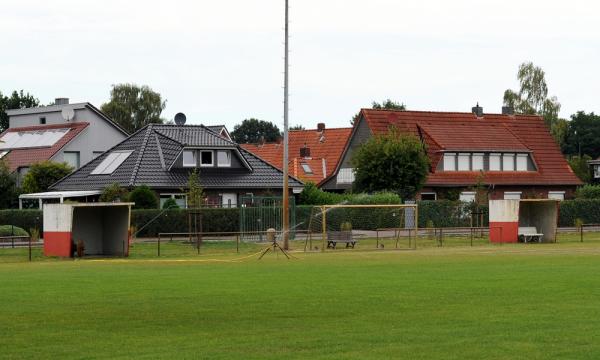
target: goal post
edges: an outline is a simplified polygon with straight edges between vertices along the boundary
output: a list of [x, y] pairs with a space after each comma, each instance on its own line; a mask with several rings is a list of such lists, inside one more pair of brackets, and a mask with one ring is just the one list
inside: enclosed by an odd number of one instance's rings
[[352, 205], [340, 204], [336, 205], [324, 205], [312, 207], [308, 228], [308, 232], [305, 244], [305, 249], [316, 250], [320, 245], [320, 250], [324, 251], [329, 248], [335, 249], [340, 247], [353, 248], [357, 246], [364, 248], [384, 248], [385, 242], [389, 247], [391, 240], [394, 248], [398, 248], [401, 241], [406, 239], [409, 248], [415, 248], [418, 229], [418, 204]]

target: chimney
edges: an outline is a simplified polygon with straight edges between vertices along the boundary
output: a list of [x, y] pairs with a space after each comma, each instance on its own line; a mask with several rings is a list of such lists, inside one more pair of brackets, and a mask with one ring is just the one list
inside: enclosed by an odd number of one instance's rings
[[478, 101], [476, 107], [472, 107], [472, 113], [476, 115], [478, 117], [483, 117], [483, 108], [479, 106]]
[[69, 103], [69, 98], [55, 98], [55, 105], [68, 105]]
[[502, 114], [505, 115], [514, 115], [514, 108], [511, 106], [502, 106]]
[[318, 123], [317, 125], [317, 129], [319, 132], [323, 132], [324, 131], [326, 126], [325, 127], [325, 123]]
[[300, 157], [306, 158], [310, 158], [310, 148], [306, 146], [306, 144], [304, 144], [304, 145], [301, 149], [300, 147]]

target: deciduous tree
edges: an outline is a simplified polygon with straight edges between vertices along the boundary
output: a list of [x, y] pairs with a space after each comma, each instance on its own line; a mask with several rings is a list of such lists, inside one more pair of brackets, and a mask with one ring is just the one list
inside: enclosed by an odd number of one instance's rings
[[25, 176], [24, 176], [22, 184], [22, 191], [25, 193], [31, 193], [44, 192], [48, 191], [49, 187], [56, 182], [69, 174], [73, 171], [73, 167], [72, 167], [66, 163], [61, 163], [50, 161], [44, 161], [32, 164]]
[[[404, 103], [400, 103], [396, 101], [389, 99], [387, 99], [379, 103], [373, 100], [371, 108], [374, 109], [380, 109], [397, 110], [402, 111], [406, 110], [406, 107]], [[356, 113], [351, 120], [352, 125], [357, 121], [360, 114], [361, 113]]]
[[388, 133], [372, 137], [358, 148], [354, 154], [352, 161], [355, 168], [355, 179], [354, 184], [355, 190], [366, 192], [391, 191], [400, 195], [404, 200], [414, 198], [415, 194], [422, 188], [427, 178], [429, 167], [429, 159], [421, 142], [413, 135], [401, 133], [395, 129], [391, 129]]
[[39, 100], [32, 95], [21, 90], [18, 92], [14, 90], [10, 96], [4, 96], [0, 91], [0, 131], [3, 131], [9, 127], [9, 118], [7, 114], [6, 115], [6, 110], [27, 108], [31, 107], [35, 107], [39, 105]]
[[134, 132], [151, 123], [162, 123], [165, 121], [161, 117], [161, 113], [165, 109], [166, 103], [158, 92], [153, 91], [149, 86], [140, 86], [133, 84], [118, 84], [112, 86], [110, 101], [101, 106], [102, 111], [127, 131], [130, 133]]
[[281, 133], [277, 126], [270, 122], [253, 118], [246, 119], [240, 124], [235, 125], [234, 129], [231, 134], [233, 140], [238, 143], [257, 143], [262, 141], [269, 142], [276, 141], [281, 135]]

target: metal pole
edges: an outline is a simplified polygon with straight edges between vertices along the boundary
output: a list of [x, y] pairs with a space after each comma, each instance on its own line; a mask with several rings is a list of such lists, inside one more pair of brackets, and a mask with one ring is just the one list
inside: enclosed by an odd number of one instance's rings
[[288, 42], [289, 36], [289, 7], [288, 0], [285, 0], [285, 41], [284, 72], [284, 132], [283, 179], [283, 202], [282, 206], [283, 224], [283, 246], [284, 250], [289, 250], [289, 206], [288, 171], [288, 128], [289, 108], [288, 99], [289, 77], [289, 58], [288, 60], [289, 52]]
[[322, 247], [321, 251], [324, 252], [325, 250], [326, 239], [327, 235], [326, 230], [326, 214], [325, 207], [322, 206], [321, 208], [322, 216]]

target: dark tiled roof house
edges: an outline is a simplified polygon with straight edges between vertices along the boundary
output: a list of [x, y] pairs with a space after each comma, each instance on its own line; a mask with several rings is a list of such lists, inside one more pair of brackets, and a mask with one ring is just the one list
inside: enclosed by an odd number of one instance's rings
[[[261, 194], [267, 192], [275, 194], [281, 193], [283, 178], [281, 171], [211, 129], [202, 125], [165, 125], [151, 124], [141, 129], [119, 144], [70, 175], [62, 179], [51, 187], [52, 191], [100, 190], [111, 184], [116, 183], [129, 188], [146, 184], [160, 195], [161, 202], [171, 197], [185, 205], [185, 198], [182, 192], [187, 187], [188, 175], [196, 167], [199, 171], [200, 182], [207, 196], [207, 202], [212, 205], [237, 206], [240, 196]], [[289, 182], [290, 189], [299, 192], [303, 185], [297, 178], [290, 177]]]
[[386, 133], [392, 127], [417, 136], [426, 146], [431, 163], [430, 171], [425, 186], [417, 197], [424, 199], [446, 198], [449, 190], [458, 191], [462, 200], [472, 200], [474, 196], [473, 188], [480, 178], [489, 191], [490, 199], [517, 198], [553, 198], [560, 199], [572, 197], [575, 189], [581, 182], [568, 165], [543, 119], [539, 116], [504, 114], [486, 114], [478, 113], [403, 111], [362, 109], [340, 162], [331, 176], [324, 181], [323, 188], [329, 190], [340, 190], [350, 188], [353, 180], [353, 170], [351, 164], [352, 151], [371, 136]]

